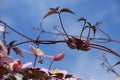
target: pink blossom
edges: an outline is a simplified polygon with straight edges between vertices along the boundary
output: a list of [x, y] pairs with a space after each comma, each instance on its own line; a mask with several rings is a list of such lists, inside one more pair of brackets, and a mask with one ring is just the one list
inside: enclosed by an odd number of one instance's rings
[[18, 71], [22, 69], [22, 66], [23, 64], [21, 60], [17, 59], [18, 60], [14, 61], [13, 68], [14, 71]]
[[44, 53], [40, 48], [36, 48], [32, 46], [30, 46], [31, 52], [30, 52], [26, 50], [22, 49], [24, 52], [32, 54], [32, 55], [41, 57], [54, 59], [54, 56], [46, 55]]
[[12, 57], [8, 56], [0, 56], [0, 66], [4, 66], [4, 64], [8, 64], [14, 61], [14, 59]]
[[6, 45], [5, 47], [1, 41], [0, 44], [0, 49], [1, 47], [0, 52], [1, 55], [8, 56], [8, 51], [6, 47]]
[[9, 65], [8, 64], [14, 61], [14, 59], [12, 57], [8, 56], [8, 51], [6, 47], [6, 46], [3, 45], [1, 41], [0, 44], [0, 65], [3, 65], [4, 67], [4, 63], [5, 64]]
[[11, 64], [13, 65], [12, 68], [14, 71], [18, 71], [31, 65], [33, 64], [30, 62], [23, 64], [23, 62], [19, 59], [18, 59], [16, 60], [12, 63]]

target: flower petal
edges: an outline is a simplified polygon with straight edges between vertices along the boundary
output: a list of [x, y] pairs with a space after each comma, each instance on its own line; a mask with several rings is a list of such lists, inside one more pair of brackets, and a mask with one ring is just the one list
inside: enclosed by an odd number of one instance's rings
[[2, 50], [0, 50], [0, 54], [1, 52], [4, 56], [8, 56], [8, 51], [6, 47], [1, 43], [3, 42], [0, 42], [0, 46]]
[[8, 56], [0, 56], [0, 65], [4, 65], [2, 64], [6, 63], [8, 64], [14, 61], [14, 59], [12, 57]]
[[33, 64], [31, 63], [33, 62], [28, 62], [24, 64], [23, 63], [22, 68], [25, 68]]

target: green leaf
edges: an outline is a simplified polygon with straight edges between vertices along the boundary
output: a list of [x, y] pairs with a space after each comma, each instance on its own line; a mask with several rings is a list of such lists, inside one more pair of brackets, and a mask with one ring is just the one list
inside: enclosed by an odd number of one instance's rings
[[75, 15], [75, 13], [69, 9], [65, 8], [64, 8], [60, 10], [60, 14], [61, 12], [65, 12], [70, 13]]
[[53, 14], [54, 14], [58, 13], [54, 10], [49, 11], [47, 14], [44, 14], [46, 15], [42, 18], [44, 19], [49, 16]]
[[15, 47], [13, 49], [16, 53], [17, 54], [21, 56], [22, 57], [24, 57], [24, 54], [23, 56], [22, 52], [19, 48]]

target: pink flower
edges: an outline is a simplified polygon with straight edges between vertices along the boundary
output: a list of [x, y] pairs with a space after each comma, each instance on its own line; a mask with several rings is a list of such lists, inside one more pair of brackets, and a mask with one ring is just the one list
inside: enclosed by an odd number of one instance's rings
[[14, 59], [12, 57], [8, 56], [8, 51], [6, 47], [6, 46], [3, 45], [1, 41], [0, 44], [0, 65], [4, 66], [5, 64], [9, 65], [8, 64], [14, 61]]
[[6, 46], [3, 45], [1, 41], [0, 44], [0, 54], [6, 56], [8, 56], [8, 51], [6, 47]]
[[23, 64], [21, 60], [17, 59], [18, 60], [14, 61], [13, 68], [14, 71], [18, 71], [22, 69], [22, 66]]
[[16, 60], [11, 64], [13, 64], [12, 69], [15, 71], [20, 71], [20, 70], [29, 66], [33, 64], [30, 62], [23, 64], [23, 62], [19, 59], [18, 59]]
[[57, 54], [54, 58], [54, 61], [59, 61], [63, 59], [65, 55], [65, 53], [61, 53]]
[[32, 55], [41, 57], [46, 58], [50, 58], [55, 60], [53, 61], [59, 61], [63, 59], [65, 55], [65, 53], [60, 53], [55, 56], [45, 55], [43, 51], [39, 48], [36, 48], [32, 46], [30, 46], [31, 52], [30, 52], [26, 50], [22, 49], [24, 52], [32, 54]]
[[4, 66], [5, 64], [9, 65], [8, 64], [14, 61], [14, 59], [12, 57], [8, 56], [0, 56], [0, 66]]
[[54, 59], [54, 56], [46, 55], [44, 53], [40, 48], [36, 48], [32, 46], [30, 46], [31, 52], [30, 52], [26, 50], [22, 49], [24, 52], [32, 54], [32, 55], [41, 57]]

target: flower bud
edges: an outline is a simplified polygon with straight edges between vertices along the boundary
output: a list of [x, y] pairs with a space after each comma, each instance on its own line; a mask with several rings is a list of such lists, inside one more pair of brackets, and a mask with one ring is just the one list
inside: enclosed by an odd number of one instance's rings
[[65, 53], [61, 53], [57, 54], [54, 58], [54, 61], [59, 61], [63, 59], [65, 55]]
[[23, 65], [22, 61], [18, 59], [19, 60], [15, 60], [17, 61], [13, 64], [13, 69], [14, 71], [18, 71], [22, 69], [22, 65]]

